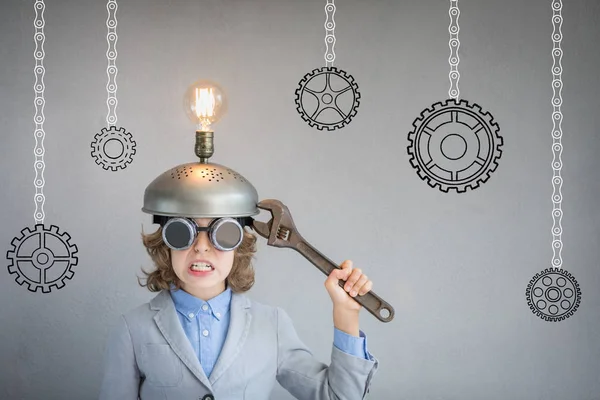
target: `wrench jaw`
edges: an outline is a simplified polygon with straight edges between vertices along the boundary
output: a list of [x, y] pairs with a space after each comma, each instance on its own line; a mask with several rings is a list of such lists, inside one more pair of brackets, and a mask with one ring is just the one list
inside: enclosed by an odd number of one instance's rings
[[269, 211], [271, 215], [271, 219], [267, 222], [264, 222], [253, 219], [252, 227], [259, 235], [266, 239], [269, 239], [271, 235], [271, 231], [274, 217], [273, 213], [272, 208], [269, 203], [265, 201], [262, 201], [258, 203], [257, 207], [264, 210]]
[[261, 221], [253, 220], [252, 226], [255, 232], [256, 232], [261, 236], [264, 238], [268, 239], [269, 237], [271, 220], [270, 221], [266, 223]]
[[264, 222], [253, 220], [253, 229], [261, 236], [267, 240], [267, 244], [274, 247], [285, 248], [291, 248], [297, 240], [296, 234], [288, 229], [282, 226], [277, 229], [273, 229], [273, 218], [269, 222]]
[[278, 200], [272, 199], [267, 199], [258, 203], [258, 208], [271, 212], [271, 218], [267, 223], [254, 220], [253, 227], [258, 234], [267, 239], [267, 244], [271, 246], [282, 248], [293, 248], [296, 243], [301, 239], [297, 232], [290, 215], [289, 211], [285, 205]]
[[271, 246], [282, 248], [291, 248], [295, 249], [296, 246], [302, 239], [296, 231], [285, 227], [281, 225], [277, 230], [273, 230], [271, 234], [272, 236], [268, 242]]

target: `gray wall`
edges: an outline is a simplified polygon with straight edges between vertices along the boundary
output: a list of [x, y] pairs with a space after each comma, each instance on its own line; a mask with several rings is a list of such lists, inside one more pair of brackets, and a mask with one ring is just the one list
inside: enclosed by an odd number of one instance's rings
[[[382, 363], [371, 390], [372, 399], [508, 399], [583, 400], [600, 399], [600, 267], [600, 215], [597, 211], [600, 136], [598, 53], [600, 5], [596, 0], [564, 1], [563, 179], [563, 268], [575, 275], [584, 297], [577, 313], [563, 322], [546, 322], [529, 311], [525, 298], [525, 286], [536, 273], [551, 266], [551, 144], [551, 1], [460, 1], [460, 97], [479, 104], [494, 115], [505, 141], [499, 168], [481, 188], [464, 194], [444, 193], [426, 186], [408, 162], [406, 137], [413, 121], [425, 107], [448, 97], [448, 1], [337, 1], [335, 64], [356, 78], [362, 97], [357, 116], [346, 128], [328, 133], [308, 127], [295, 110], [294, 91], [304, 74], [324, 65], [324, 1], [190, 1], [125, 0], [118, 2], [118, 124], [134, 134], [138, 152], [127, 169], [109, 173], [95, 164], [88, 151], [94, 134], [106, 125], [106, 1], [59, 0], [46, 2], [45, 222], [68, 232], [79, 251], [75, 275], [62, 289], [46, 294], [28, 292], [4, 267], [0, 281], [0, 399], [94, 399], [98, 393], [105, 337], [121, 313], [153, 297], [134, 278], [151, 265], [140, 241], [141, 228], [152, 229], [150, 217], [140, 211], [144, 188], [156, 175], [176, 165], [193, 161], [194, 128], [182, 113], [181, 98], [188, 84], [201, 77], [215, 80], [225, 88], [230, 104], [228, 113], [216, 127], [215, 161], [239, 171], [257, 187], [261, 198], [278, 198], [288, 205], [303, 236], [333, 260], [352, 259], [375, 283], [374, 290], [396, 308], [396, 318], [389, 324], [381, 323], [363, 310], [360, 327], [368, 334], [369, 349]], [[0, 8], [1, 231], [4, 254], [21, 230], [34, 225], [33, 1], [2, 1]], [[323, 286], [324, 276], [296, 252], [267, 247], [262, 239], [256, 261], [257, 281], [249, 295], [256, 300], [285, 308], [293, 318], [300, 336], [321, 360], [329, 363], [332, 337], [331, 302]], [[278, 386], [272, 399], [292, 398]]]

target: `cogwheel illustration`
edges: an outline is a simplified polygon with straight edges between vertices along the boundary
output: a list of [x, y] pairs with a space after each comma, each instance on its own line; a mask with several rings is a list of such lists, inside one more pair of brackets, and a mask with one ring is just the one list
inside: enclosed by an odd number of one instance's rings
[[[91, 144], [92, 149], [91, 154], [95, 159], [97, 164], [102, 166], [106, 170], [117, 171], [119, 168], [124, 169], [133, 161], [133, 156], [136, 152], [136, 143], [132, 138], [132, 134], [128, 132], [123, 128], [118, 129], [114, 126], [111, 126], [110, 129], [104, 128], [94, 136], [94, 140]], [[107, 147], [113, 147], [107, 151]]]
[[36, 224], [33, 231], [27, 227], [22, 230], [20, 237], [16, 237], [11, 241], [12, 249], [7, 252], [7, 258], [10, 263], [8, 267], [9, 274], [16, 274], [15, 280], [19, 284], [28, 286], [29, 291], [36, 292], [41, 289], [43, 293], [50, 293], [53, 288], [60, 289], [65, 286], [65, 280], [72, 279], [74, 273], [71, 268], [77, 265], [78, 259], [76, 255], [78, 251], [76, 245], [70, 243], [71, 236], [66, 232], [60, 234], [58, 226], [51, 225], [49, 229], [45, 228], [43, 224]]
[[444, 103], [439, 102], [421, 112], [420, 116], [413, 122], [414, 130], [408, 134], [408, 153], [411, 165], [416, 169], [420, 178], [425, 181], [433, 188], [437, 187], [446, 194], [451, 189], [463, 194], [469, 188], [473, 190], [490, 178], [490, 174], [497, 168], [502, 152], [503, 139], [499, 134], [499, 127], [489, 112], [483, 112], [480, 106], [476, 104], [471, 105], [465, 100], [448, 99]]
[[296, 107], [301, 116], [311, 127], [315, 127], [320, 130], [326, 129], [331, 131], [337, 128], [342, 128], [351, 122], [357, 112], [360, 100], [360, 94], [358, 90], [358, 86], [351, 75], [342, 70], [335, 67], [323, 67], [306, 74], [300, 82], [295, 94]]
[[547, 321], [561, 321], [573, 315], [580, 305], [581, 299], [581, 291], [579, 285], [573, 276], [568, 272], [563, 269], [548, 268], [534, 276], [527, 286], [526, 293], [527, 302], [533, 313]]

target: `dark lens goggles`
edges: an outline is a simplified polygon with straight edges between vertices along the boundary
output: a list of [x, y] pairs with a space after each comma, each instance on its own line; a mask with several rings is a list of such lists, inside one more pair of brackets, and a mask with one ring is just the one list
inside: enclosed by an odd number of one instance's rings
[[252, 218], [248, 217], [234, 218], [218, 218], [213, 220], [208, 227], [200, 227], [193, 218], [154, 216], [154, 223], [159, 223], [162, 227], [162, 238], [166, 245], [172, 249], [177, 250], [184, 250], [189, 248], [196, 240], [198, 233], [202, 231], [206, 231], [210, 241], [215, 248], [222, 251], [231, 251], [238, 247], [242, 242], [244, 232], [243, 227], [251, 224]]

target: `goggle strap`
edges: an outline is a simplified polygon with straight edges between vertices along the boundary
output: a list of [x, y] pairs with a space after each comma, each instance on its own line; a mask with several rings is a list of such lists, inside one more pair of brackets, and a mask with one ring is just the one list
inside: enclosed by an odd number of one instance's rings
[[159, 224], [160, 226], [164, 226], [169, 219], [170, 218], [166, 216], [154, 215], [153, 216], [153, 224]]
[[[153, 224], [159, 224], [160, 226], [164, 226], [169, 219], [173, 218], [173, 217], [157, 215], [153, 215]], [[252, 226], [252, 224], [254, 220], [252, 217], [234, 217], [240, 224], [242, 227], [247, 226]]]

